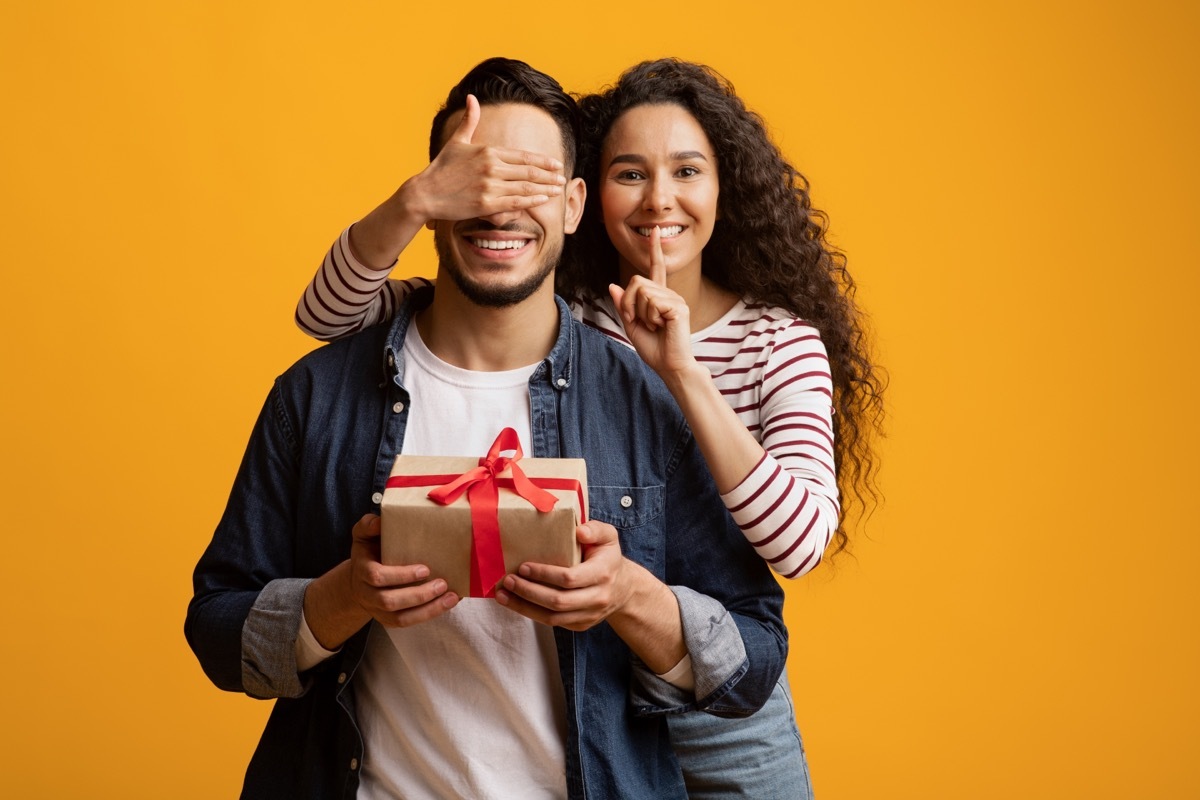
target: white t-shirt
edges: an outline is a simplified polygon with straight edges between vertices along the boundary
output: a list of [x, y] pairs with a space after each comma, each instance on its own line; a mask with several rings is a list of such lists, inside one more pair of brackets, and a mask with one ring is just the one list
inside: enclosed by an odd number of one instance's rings
[[[501, 607], [492, 599], [466, 598], [440, 618], [408, 628], [388, 629], [372, 622], [364, 658], [356, 676], [357, 715], [366, 748], [358, 797], [367, 799], [403, 797], [407, 800], [440, 800], [444, 798], [565, 798], [566, 710], [553, 630]], [[527, 453], [530, 439], [529, 378], [537, 364], [506, 372], [471, 372], [445, 363], [428, 351], [414, 323], [409, 327], [403, 350], [405, 387], [410, 391], [410, 407], [402, 453], [424, 455], [484, 455], [504, 426], [515, 428]]]

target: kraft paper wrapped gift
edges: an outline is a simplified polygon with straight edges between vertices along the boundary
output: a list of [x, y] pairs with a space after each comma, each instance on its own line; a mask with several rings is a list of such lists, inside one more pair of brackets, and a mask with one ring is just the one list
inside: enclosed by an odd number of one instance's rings
[[[571, 567], [581, 561], [574, 528], [587, 519], [586, 465], [582, 459], [550, 459], [524, 458], [515, 431], [503, 430], [486, 457], [397, 456], [382, 502], [382, 563], [387, 564], [427, 564], [431, 579], [442, 577], [459, 597], [493, 597], [496, 582], [526, 561]], [[516, 451], [512, 458], [499, 455], [505, 451]]]

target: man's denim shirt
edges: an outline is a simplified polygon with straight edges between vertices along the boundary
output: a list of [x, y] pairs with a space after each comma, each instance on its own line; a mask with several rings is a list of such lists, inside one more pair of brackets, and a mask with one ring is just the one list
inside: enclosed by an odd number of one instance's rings
[[[568, 795], [572, 798], [686, 798], [662, 715], [699, 709], [723, 716], [748, 716], [767, 700], [785, 664], [787, 649], [780, 588], [727, 513], [681, 413], [665, 388], [632, 351], [575, 322], [559, 299], [560, 327], [554, 348], [529, 379], [533, 457], [585, 457], [591, 517], [616, 526], [623, 553], [671, 586], [680, 602], [685, 640], [694, 665], [695, 692], [684, 692], [651, 675], [605, 622], [581, 633], [555, 629], [568, 718], [566, 753]], [[428, 304], [431, 293], [414, 293], [390, 327], [376, 327], [308, 354], [276, 381], [255, 426], [223, 517], [197, 567], [184, 633], [207, 675], [220, 688], [278, 700], [246, 774], [244, 798], [352, 798], [357, 788], [364, 747], [356, 726], [353, 678], [364, 651], [367, 626], [347, 642], [338, 654], [304, 674], [297, 674], [294, 647], [306, 583], [348, 558], [352, 526], [366, 513], [378, 513], [382, 490], [403, 440], [410, 400], [403, 383], [401, 347], [413, 313]]]

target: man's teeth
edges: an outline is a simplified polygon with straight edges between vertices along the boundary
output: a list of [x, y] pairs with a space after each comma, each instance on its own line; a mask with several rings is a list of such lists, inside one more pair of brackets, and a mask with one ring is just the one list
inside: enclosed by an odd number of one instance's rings
[[479, 239], [472, 238], [471, 241], [475, 246], [483, 249], [500, 250], [512, 250], [519, 249], [527, 244], [529, 240], [501, 240]]
[[[685, 227], [678, 225], [666, 227], [660, 227], [660, 237], [663, 238], [679, 235]], [[650, 227], [640, 227], [636, 228], [637, 232], [642, 236], [649, 237], [655, 226]]]

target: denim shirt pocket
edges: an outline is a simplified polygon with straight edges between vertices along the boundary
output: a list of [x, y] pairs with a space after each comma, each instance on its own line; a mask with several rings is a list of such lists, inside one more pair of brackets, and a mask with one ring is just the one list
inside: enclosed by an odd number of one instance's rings
[[617, 529], [622, 552], [626, 557], [644, 566], [660, 578], [663, 574], [665, 557], [662, 546], [664, 528], [665, 486], [626, 487], [622, 486], [592, 486], [588, 487], [589, 515], [593, 519], [613, 525]]

